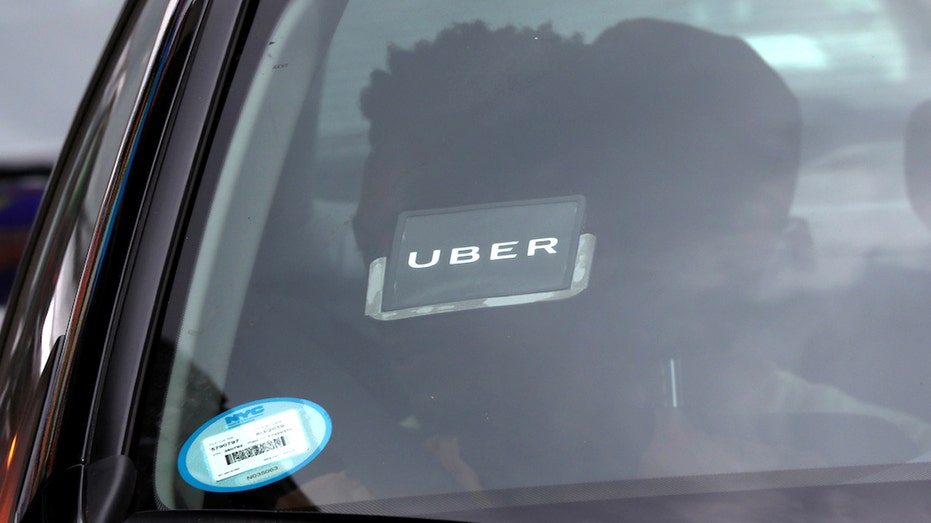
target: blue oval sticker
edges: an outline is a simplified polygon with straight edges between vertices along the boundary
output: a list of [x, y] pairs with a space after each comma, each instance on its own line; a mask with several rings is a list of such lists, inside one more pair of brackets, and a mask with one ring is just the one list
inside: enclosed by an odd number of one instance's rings
[[184, 480], [198, 489], [216, 492], [232, 492], [257, 488], [274, 482], [305, 466], [321, 452], [330, 438], [332, 425], [329, 415], [321, 406], [309, 401], [293, 398], [272, 398], [243, 404], [214, 417], [191, 435], [182, 448], [178, 458], [178, 468]]

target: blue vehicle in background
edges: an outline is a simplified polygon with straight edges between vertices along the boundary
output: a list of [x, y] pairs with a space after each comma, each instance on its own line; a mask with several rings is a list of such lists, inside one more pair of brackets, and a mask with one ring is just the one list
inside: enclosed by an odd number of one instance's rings
[[5, 303], [8, 298], [16, 268], [25, 246], [28, 234], [40, 203], [44, 187], [44, 178], [41, 172], [24, 176], [13, 176], [0, 180], [0, 303]]

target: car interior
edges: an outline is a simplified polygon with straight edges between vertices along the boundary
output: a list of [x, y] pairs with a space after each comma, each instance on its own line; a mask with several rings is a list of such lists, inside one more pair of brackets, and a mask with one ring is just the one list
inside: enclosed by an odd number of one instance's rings
[[[172, 508], [258, 508], [415, 513], [567, 500], [739, 489], [748, 484], [791, 485], [803, 480], [771, 472], [828, 469], [838, 478], [865, 480], [875, 469], [928, 461], [931, 451], [931, 383], [925, 379], [931, 282], [931, 171], [931, 105], [922, 68], [929, 60], [893, 3], [817, 1], [809, 13], [738, 2], [634, 2], [584, 13], [558, 2], [518, 2], [490, 11], [486, 2], [412, 4], [415, 13], [369, 1], [291, 5], [263, 41], [267, 55], [238, 81], [248, 86], [209, 205], [210, 212], [191, 271], [178, 332], [164, 332], [166, 383], [145, 401], [159, 422], [136, 452], [154, 461], [150, 486], [161, 506]], [[589, 286], [572, 298], [383, 320], [364, 315], [370, 262], [392, 256], [399, 213], [583, 195], [585, 232], [596, 238]], [[185, 483], [176, 469], [179, 450], [192, 432], [216, 415], [258, 398], [299, 397], [322, 405], [333, 419], [333, 436], [322, 454], [286, 479], [253, 490], [205, 492]], [[886, 59], [866, 61], [865, 49]]]

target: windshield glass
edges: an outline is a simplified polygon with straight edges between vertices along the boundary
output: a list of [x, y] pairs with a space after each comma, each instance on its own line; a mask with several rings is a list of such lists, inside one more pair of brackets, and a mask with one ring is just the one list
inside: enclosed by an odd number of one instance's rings
[[931, 292], [931, 204], [928, 13], [919, 3], [870, 0], [757, 1], [749, 0], [540, 1], [352, 0], [263, 4], [255, 15], [194, 205], [147, 384], [136, 457], [148, 464], [142, 488], [158, 507], [283, 509], [420, 514], [552, 502], [864, 481], [879, 473], [928, 477], [931, 446], [931, 383], [928, 379]]

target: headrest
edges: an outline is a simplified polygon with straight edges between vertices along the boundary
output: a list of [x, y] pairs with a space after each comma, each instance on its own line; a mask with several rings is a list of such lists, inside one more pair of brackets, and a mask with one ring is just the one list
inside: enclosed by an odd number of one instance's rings
[[904, 165], [906, 186], [912, 207], [928, 228], [931, 229], [931, 99], [919, 105], [911, 112], [906, 131], [904, 147]]

